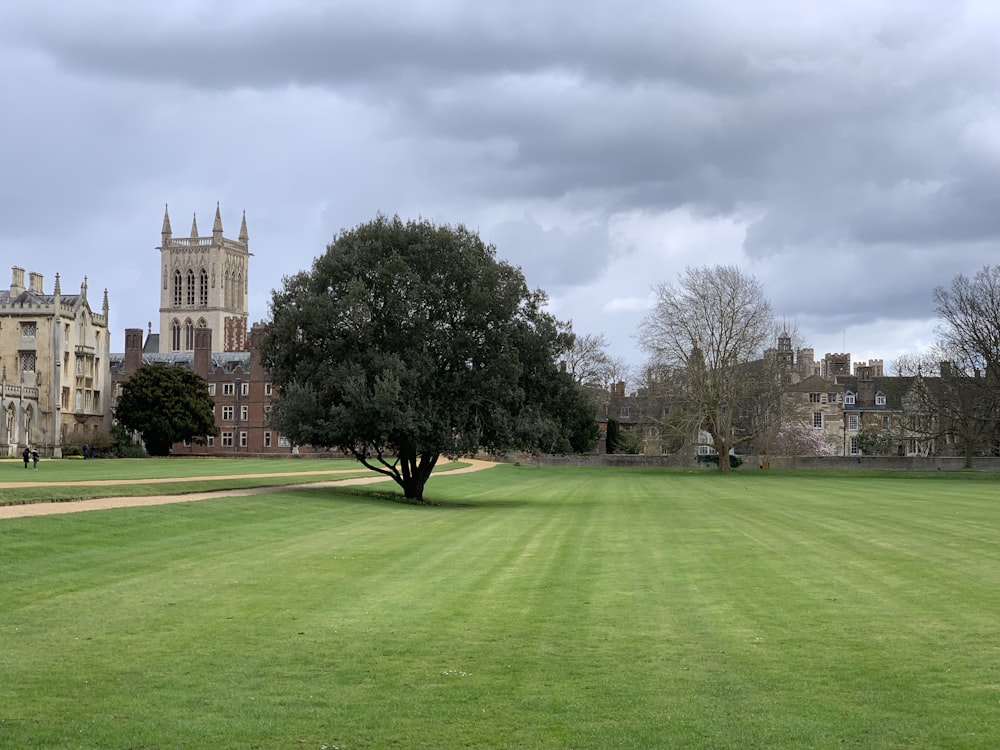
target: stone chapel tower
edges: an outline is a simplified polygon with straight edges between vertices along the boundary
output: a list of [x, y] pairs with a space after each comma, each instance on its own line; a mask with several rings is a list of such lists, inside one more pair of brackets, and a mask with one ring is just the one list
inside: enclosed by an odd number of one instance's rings
[[237, 241], [224, 237], [219, 206], [217, 205], [211, 236], [199, 236], [195, 215], [189, 238], [173, 238], [168, 212], [165, 208], [162, 230], [161, 259], [161, 296], [159, 312], [159, 349], [160, 353], [191, 352], [195, 351], [195, 330], [202, 328], [211, 330], [213, 344], [217, 351], [246, 351], [248, 340], [248, 263], [250, 258], [245, 212]]

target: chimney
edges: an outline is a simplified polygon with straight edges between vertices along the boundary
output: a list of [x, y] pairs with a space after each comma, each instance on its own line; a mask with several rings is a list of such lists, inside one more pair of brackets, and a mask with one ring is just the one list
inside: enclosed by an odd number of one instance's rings
[[143, 343], [143, 330], [140, 328], [128, 328], [125, 332], [125, 344], [124, 375], [127, 379], [141, 367], [141, 362]]
[[194, 332], [194, 344], [193, 371], [206, 378], [211, 374], [212, 353], [212, 330], [208, 328], [196, 328]]
[[24, 269], [14, 265], [12, 268], [12, 280], [10, 290], [10, 296], [15, 297], [21, 294], [24, 290]]
[[249, 337], [250, 365], [250, 373], [256, 372], [260, 373], [263, 369], [261, 349], [267, 334], [267, 326], [261, 322], [257, 322], [252, 325]]
[[39, 294], [43, 294], [43, 275], [36, 272], [29, 272], [29, 287], [32, 292]]

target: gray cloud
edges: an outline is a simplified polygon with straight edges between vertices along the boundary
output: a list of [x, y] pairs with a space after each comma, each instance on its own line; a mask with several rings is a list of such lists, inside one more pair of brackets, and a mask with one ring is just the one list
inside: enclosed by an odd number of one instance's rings
[[[634, 287], [618, 292], [608, 286], [612, 266], [624, 253], [609, 227], [630, 217], [686, 212], [702, 223], [748, 220], [742, 248], [719, 248], [719, 258], [736, 253], [765, 279], [776, 305], [794, 317], [854, 326], [871, 317], [928, 318], [932, 287], [992, 259], [1000, 233], [1000, 73], [993, 63], [1000, 11], [988, 0], [820, 3], [774, 0], [750, 5], [716, 0], [697, 2], [513, 2], [497, 5], [427, 0], [412, 3], [292, 2], [88, 3], [22, 1], [0, 8], [0, 94], [8, 105], [0, 154], [11, 175], [0, 187], [0, 250], [34, 249], [75, 270], [84, 266], [67, 248], [84, 244], [83, 257], [152, 247], [164, 201], [179, 212], [248, 209], [260, 279], [270, 285], [309, 262], [336, 230], [365, 220], [379, 210], [484, 226], [503, 256], [523, 266], [531, 283], [569, 294], [604, 282], [602, 297], [641, 298]], [[626, 251], [635, 267], [668, 268], [661, 245], [650, 238]], [[123, 272], [136, 276], [149, 256], [130, 256]], [[684, 236], [670, 243], [685, 264]], [[635, 321], [624, 315], [612, 322], [620, 328]], [[716, 260], [700, 250], [696, 262]]]

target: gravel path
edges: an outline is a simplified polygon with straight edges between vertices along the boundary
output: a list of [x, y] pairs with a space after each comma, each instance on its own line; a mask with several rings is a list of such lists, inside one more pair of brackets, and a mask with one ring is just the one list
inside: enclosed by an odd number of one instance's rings
[[[369, 484], [392, 480], [381, 475], [312, 482], [289, 485], [241, 489], [235, 489], [173, 495], [158, 495], [135, 497], [113, 497], [61, 502], [43, 502], [0, 506], [0, 519], [48, 515], [127, 507], [133, 507], [197, 501], [215, 498], [246, 496], [278, 491], [295, 487], [319, 488]], [[451, 475], [483, 470], [492, 467], [495, 463], [471, 459], [462, 459], [468, 466], [441, 472], [434, 475], [435, 479]], [[175, 479], [86, 481], [77, 483], [64, 483], [68, 485], [105, 486], [127, 484], [149, 484], [179, 481]], [[10, 483], [3, 486], [44, 486], [51, 483]], [[254, 477], [283, 476], [280, 474], [262, 474], [258, 475], [244, 475]], [[229, 477], [201, 477], [200, 480], [224, 479]], [[328, 475], [332, 472], [308, 472]]]

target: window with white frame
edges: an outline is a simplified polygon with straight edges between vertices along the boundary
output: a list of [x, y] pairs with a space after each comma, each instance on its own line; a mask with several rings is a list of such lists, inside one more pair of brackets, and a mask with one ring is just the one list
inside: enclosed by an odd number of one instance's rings
[[852, 392], [846, 392], [844, 396], [844, 405], [855, 405], [855, 394]]
[[814, 428], [823, 428], [823, 412], [813, 412], [813, 416], [812, 423]]
[[240, 417], [241, 421], [248, 421], [248, 406], [244, 405], [241, 405], [240, 410]]
[[248, 433], [245, 431], [240, 431], [239, 436], [239, 443], [241, 447], [247, 447], [248, 443]]
[[279, 434], [278, 443], [279, 447], [290, 447], [290, 443], [287, 437], [281, 436]]
[[267, 448], [271, 447], [272, 443], [272, 433], [269, 431], [265, 431], [263, 437], [264, 447]]
[[853, 431], [857, 431], [859, 427], [859, 418], [857, 414], [853, 414], [848, 416], [848, 429]]
[[810, 393], [809, 395], [811, 404], [812, 403], [820, 403], [820, 394], [818, 393]]
[[882, 425], [883, 429], [888, 430], [890, 426], [890, 417], [887, 415], [882, 415]]
[[207, 446], [209, 447], [213, 447], [214, 445], [214, 440], [215, 440], [214, 436], [208, 436], [207, 439]]
[[221, 447], [233, 447], [233, 439], [234, 435], [232, 431], [223, 431], [221, 434]]
[[223, 384], [223, 395], [228, 396], [232, 396], [235, 392], [235, 388], [234, 383], [229, 382]]
[[272, 396], [273, 386], [271, 382], [266, 382], [264, 388], [264, 392], [265, 396]]
[[885, 395], [881, 393], [877, 393], [875, 397], [875, 406], [886, 406], [886, 399]]
[[857, 437], [850, 437], [850, 453], [853, 455], [857, 455], [861, 452], [858, 445], [858, 441]]
[[241, 395], [245, 396], [249, 394], [249, 382], [245, 382], [241, 384]]
[[234, 406], [230, 405], [224, 405], [222, 408], [222, 421], [232, 421], [234, 414]]
[[216, 384], [214, 383], [209, 383], [208, 386], [208, 391], [209, 395], [214, 396], [216, 395]]

